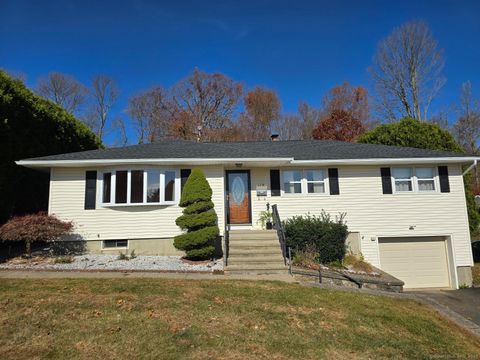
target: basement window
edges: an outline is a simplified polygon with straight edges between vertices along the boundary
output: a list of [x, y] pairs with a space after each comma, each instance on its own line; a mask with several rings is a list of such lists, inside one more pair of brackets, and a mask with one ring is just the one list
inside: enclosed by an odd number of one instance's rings
[[128, 248], [128, 240], [104, 240], [103, 243], [103, 247], [104, 249], [123, 248]]

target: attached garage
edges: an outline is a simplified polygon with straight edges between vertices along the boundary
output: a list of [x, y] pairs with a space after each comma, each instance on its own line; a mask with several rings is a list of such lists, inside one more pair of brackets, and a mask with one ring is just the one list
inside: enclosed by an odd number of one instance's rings
[[446, 237], [387, 237], [379, 239], [379, 248], [381, 269], [390, 274], [405, 282], [405, 288], [442, 288], [451, 286], [447, 253], [447, 244]]

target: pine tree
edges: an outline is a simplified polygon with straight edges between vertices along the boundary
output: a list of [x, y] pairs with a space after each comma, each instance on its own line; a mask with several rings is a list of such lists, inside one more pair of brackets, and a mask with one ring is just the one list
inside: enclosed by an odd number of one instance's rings
[[174, 240], [174, 245], [177, 249], [184, 250], [187, 258], [194, 259], [207, 259], [212, 257], [214, 253], [214, 242], [219, 234], [219, 229], [217, 223], [217, 215], [213, 209], [214, 205], [211, 200], [212, 194], [212, 190], [202, 171], [198, 169], [193, 169], [183, 189], [180, 204], [180, 206], [184, 208], [183, 215], [177, 218], [176, 224], [187, 233], [176, 236]]

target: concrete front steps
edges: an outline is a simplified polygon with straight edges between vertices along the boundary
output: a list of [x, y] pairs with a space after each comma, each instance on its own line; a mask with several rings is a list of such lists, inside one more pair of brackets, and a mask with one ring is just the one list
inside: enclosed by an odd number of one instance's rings
[[229, 250], [228, 265], [226, 269], [227, 273], [238, 274], [238, 273], [249, 274], [287, 274], [288, 268], [285, 264], [276, 231], [270, 230], [234, 230], [229, 232]]

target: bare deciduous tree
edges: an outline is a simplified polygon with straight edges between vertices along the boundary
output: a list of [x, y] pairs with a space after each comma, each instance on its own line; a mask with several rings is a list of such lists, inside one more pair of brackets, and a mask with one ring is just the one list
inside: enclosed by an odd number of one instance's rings
[[268, 140], [272, 131], [272, 126], [274, 122], [279, 121], [280, 117], [280, 101], [276, 92], [266, 89], [257, 86], [254, 90], [248, 92], [244, 97], [244, 102], [245, 112], [241, 115], [242, 131], [244, 133], [244, 137], [249, 140]]
[[115, 138], [115, 145], [118, 146], [126, 146], [128, 142], [128, 136], [127, 127], [126, 123], [124, 119], [120, 117], [118, 117], [113, 120], [112, 125], [112, 129], [117, 135]]
[[109, 113], [112, 107], [118, 98], [119, 94], [119, 89], [115, 81], [111, 77], [104, 75], [97, 75], [92, 80], [90, 93], [92, 104], [85, 118], [85, 121], [101, 140], [103, 139], [109, 118]]
[[39, 95], [54, 102], [62, 107], [70, 113], [74, 113], [78, 111], [80, 106], [81, 106], [85, 103], [88, 91], [81, 83], [72, 76], [56, 72], [50, 72], [47, 76], [39, 79], [36, 92]]
[[282, 114], [274, 123], [274, 127], [275, 131], [279, 136], [280, 140], [302, 140], [304, 137], [304, 131], [302, 118], [296, 114]]
[[427, 120], [428, 109], [432, 101], [446, 81], [442, 73], [444, 65], [443, 52], [439, 49], [436, 41], [427, 25], [423, 22], [413, 21], [404, 24], [397, 28], [385, 39], [379, 43], [370, 72], [373, 78], [379, 101], [379, 106], [384, 114], [392, 121], [400, 116], [407, 116], [423, 121]]
[[171, 95], [173, 110], [178, 113], [186, 112], [195, 123], [195, 127], [201, 126], [204, 140], [208, 140], [208, 135], [212, 130], [223, 129], [227, 126], [240, 97], [242, 93], [242, 85], [234, 81], [221, 73], [208, 73], [195, 69], [191, 75], [175, 84], [171, 91]]
[[312, 135], [313, 131], [320, 119], [320, 110], [317, 109], [309, 105], [305, 102], [300, 102], [298, 105], [298, 112], [302, 120], [301, 122], [302, 130], [302, 139], [308, 140], [313, 138]]
[[456, 139], [468, 154], [480, 154], [480, 149], [479, 145], [480, 139], [480, 102], [473, 100], [471, 83], [468, 81], [462, 85], [462, 90], [460, 98], [460, 115], [453, 127], [453, 133]]
[[138, 143], [153, 142], [158, 139], [167, 137], [169, 134], [169, 113], [167, 110], [165, 89], [158, 87], [152, 89], [139, 94], [129, 99], [127, 111], [133, 121], [134, 126], [137, 132]]

